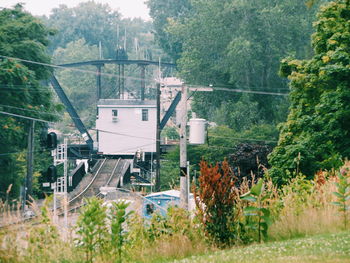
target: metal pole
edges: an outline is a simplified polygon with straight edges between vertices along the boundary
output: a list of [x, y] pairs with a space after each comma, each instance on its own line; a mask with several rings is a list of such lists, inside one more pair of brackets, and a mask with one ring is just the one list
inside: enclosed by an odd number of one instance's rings
[[64, 196], [63, 200], [64, 204], [64, 224], [67, 229], [68, 225], [68, 177], [68, 167], [67, 148], [67, 138], [65, 138], [64, 141], [64, 149], [63, 153], [64, 157]]
[[145, 98], [145, 66], [143, 65], [139, 66], [141, 67], [141, 100], [143, 101]]
[[121, 67], [122, 73], [121, 71], [122, 76], [121, 85], [121, 99], [124, 99], [125, 85], [125, 76], [124, 78], [125, 71], [124, 64], [122, 64]]
[[101, 65], [98, 65], [97, 68], [96, 82], [97, 88], [97, 102], [100, 98], [101, 100]]
[[151, 183], [150, 188], [151, 194], [153, 191], [153, 152], [151, 152], [151, 162], [150, 166], [151, 174]]
[[56, 224], [58, 223], [57, 216], [57, 182], [58, 181], [54, 182], [54, 186], [53, 189], [54, 187], [53, 203], [53, 213], [54, 223]]
[[26, 185], [25, 190], [26, 192], [24, 206], [26, 201], [32, 194], [32, 183], [33, 173], [34, 153], [34, 135], [35, 121], [33, 120], [31, 120], [28, 135], [28, 143], [27, 162], [27, 170]]
[[118, 64], [118, 91], [117, 98], [120, 99], [121, 97], [121, 64]]
[[156, 144], [156, 152], [157, 150], [156, 160], [157, 164], [156, 165], [156, 184], [155, 189], [158, 193], [160, 190], [160, 135], [161, 131], [160, 126], [160, 83], [157, 83], [157, 125]]
[[184, 86], [186, 85], [182, 85], [181, 111], [181, 115], [180, 136], [180, 207], [187, 210], [188, 208], [188, 188], [187, 183], [188, 179], [187, 170], [187, 135], [186, 131], [187, 119], [187, 87]]

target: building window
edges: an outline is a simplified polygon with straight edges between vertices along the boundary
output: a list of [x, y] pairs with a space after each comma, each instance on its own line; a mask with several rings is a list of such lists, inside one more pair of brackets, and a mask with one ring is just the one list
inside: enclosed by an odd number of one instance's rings
[[142, 109], [142, 121], [148, 121], [148, 109]]
[[112, 115], [113, 117], [117, 117], [118, 115], [118, 110], [112, 110]]

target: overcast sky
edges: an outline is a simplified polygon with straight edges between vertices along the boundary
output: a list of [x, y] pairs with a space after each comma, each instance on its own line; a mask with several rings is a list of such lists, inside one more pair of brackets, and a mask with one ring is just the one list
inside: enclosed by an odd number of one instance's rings
[[[19, 2], [25, 3], [25, 9], [34, 15], [49, 15], [52, 8], [58, 7], [60, 4], [64, 4], [69, 7], [73, 7], [82, 2], [88, 2], [88, 0], [0, 0], [0, 7], [10, 7], [14, 5]], [[130, 18], [139, 17], [148, 20], [150, 19], [147, 6], [144, 4], [145, 0], [95, 0], [95, 2], [106, 4], [108, 4], [113, 10], [117, 10], [121, 13], [123, 17], [132, 17]]]

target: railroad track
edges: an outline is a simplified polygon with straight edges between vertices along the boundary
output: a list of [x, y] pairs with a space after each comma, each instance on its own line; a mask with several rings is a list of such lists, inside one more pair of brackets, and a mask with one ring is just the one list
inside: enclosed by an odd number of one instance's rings
[[[120, 158], [118, 159], [109, 159], [105, 158], [98, 161], [92, 170], [92, 173], [85, 176], [81, 182], [68, 196], [68, 213], [74, 212], [84, 206], [83, 199], [88, 198], [94, 196], [102, 196], [100, 191], [100, 187], [105, 186], [113, 186], [117, 188], [118, 184], [120, 180], [127, 170], [129, 166], [129, 162]], [[5, 228], [9, 226], [16, 225], [32, 221], [37, 218], [37, 216], [33, 216], [28, 218], [4, 225], [0, 226], [0, 228]], [[64, 214], [62, 208], [58, 207], [58, 215], [61, 216]]]

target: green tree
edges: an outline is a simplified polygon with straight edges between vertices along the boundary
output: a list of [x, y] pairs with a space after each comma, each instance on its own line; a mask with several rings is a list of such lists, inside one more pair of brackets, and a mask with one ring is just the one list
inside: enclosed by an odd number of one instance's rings
[[[166, 43], [181, 43], [181, 50], [176, 54], [180, 57], [177, 61], [180, 71], [180, 75], [187, 83], [204, 85], [225, 86], [249, 90], [261, 90], [273, 92], [288, 92], [287, 82], [280, 78], [277, 73], [280, 59], [290, 54], [303, 58], [310, 56], [312, 51], [309, 45], [309, 36], [312, 31], [312, 24], [315, 7], [311, 9], [307, 8], [304, 0], [253, 1], [229, 0], [218, 1], [202, 0], [191, 1], [191, 7], [189, 12], [179, 12], [176, 16], [172, 16], [170, 12], [162, 12], [165, 6], [160, 6], [161, 1], [151, 1], [160, 4], [152, 7], [156, 10], [150, 14], [157, 21], [163, 21], [159, 30], [155, 24], [156, 34], [161, 34], [165, 29], [167, 36], [163, 38]], [[215, 121], [216, 113], [218, 108], [223, 111], [231, 111], [235, 115], [240, 114], [240, 107], [232, 108], [238, 101], [245, 105], [248, 97], [253, 106], [257, 102], [257, 114], [262, 122], [275, 124], [285, 120], [287, 113], [288, 102], [284, 96], [256, 95], [243, 96], [237, 93], [217, 91], [209, 94], [196, 94], [193, 109], [202, 117]], [[226, 124], [235, 129], [235, 124], [227, 120]], [[251, 120], [250, 125], [254, 125], [256, 120]], [[182, 8], [186, 7], [186, 3], [182, 3]], [[180, 10], [179, 6], [173, 10]], [[180, 5], [180, 1], [175, 3]]]
[[53, 51], [58, 47], [65, 47], [70, 42], [84, 38], [88, 45], [98, 45], [99, 41], [103, 43], [106, 52], [113, 51], [115, 50], [116, 42], [116, 35], [117, 26], [120, 22], [121, 17], [119, 13], [111, 10], [111, 8], [106, 4], [100, 4], [93, 1], [89, 1], [87, 2], [81, 3], [75, 7], [69, 8], [65, 5], [61, 5], [57, 8], [54, 8], [49, 18], [43, 18], [48, 26], [57, 30], [57, 34], [52, 39], [52, 44], [49, 48]]
[[154, 26], [156, 39], [162, 49], [175, 61], [179, 58], [182, 51], [182, 45], [181, 41], [179, 41], [169, 32], [168, 27], [173, 20], [177, 20], [186, 18], [189, 14], [191, 10], [191, 4], [189, 0], [179, 0], [175, 1], [169, 0], [149, 0], [146, 2], [150, 10], [150, 14], [153, 19], [153, 24]]
[[349, 81], [350, 71], [349, 67], [350, 57], [349, 47], [350, 25], [349, 21], [350, 15], [350, 5], [348, 0], [337, 0], [321, 7], [315, 27], [316, 31], [312, 36], [312, 43], [315, 54], [310, 60], [296, 60], [290, 57], [281, 61], [281, 75], [289, 78], [291, 90], [290, 97], [291, 105], [287, 121], [281, 126], [279, 142], [270, 157], [270, 162], [273, 167], [270, 173], [276, 181], [283, 183], [293, 175], [292, 171], [297, 169], [311, 178], [318, 169], [329, 169], [338, 167], [341, 163], [341, 159], [350, 157], [350, 141], [349, 136], [350, 107], [349, 102], [350, 98]]
[[[241, 177], [249, 175], [251, 170], [256, 171], [257, 170], [256, 156], [261, 157], [261, 163], [265, 163], [266, 155], [269, 149], [276, 144], [278, 136], [278, 132], [274, 126], [265, 124], [254, 126], [250, 129], [240, 133], [226, 126], [220, 126], [213, 128], [209, 128], [208, 132], [207, 143], [202, 145], [188, 145], [187, 151], [188, 153], [187, 157], [191, 165], [191, 171], [195, 170], [199, 172], [199, 165], [202, 160], [215, 163], [221, 162], [225, 158], [231, 160], [230, 165], [233, 167], [238, 167], [242, 168], [241, 173]], [[179, 149], [178, 147], [166, 154], [164, 160], [161, 161], [161, 188], [165, 190], [179, 184]], [[249, 145], [250, 151], [242, 150], [239, 146], [244, 143]], [[194, 176], [194, 171], [190, 174]]]
[[[78, 113], [83, 122], [89, 127], [93, 127], [96, 116], [96, 76], [90, 72], [96, 71], [96, 67], [92, 66], [86, 66], [78, 68], [89, 72], [79, 71], [68, 69], [56, 70], [55, 75]], [[65, 48], [57, 48], [53, 54], [53, 60], [55, 64], [60, 64], [78, 62], [98, 59], [99, 53], [97, 45], [89, 46], [83, 38], [75, 41], [68, 43]], [[63, 123], [59, 126], [62, 131], [65, 127], [72, 121], [69, 119], [65, 119]]]
[[[49, 120], [55, 119], [51, 113], [55, 111], [54, 106], [51, 102], [51, 93], [49, 89], [40, 84], [40, 80], [46, 80], [50, 73], [50, 68], [41, 65], [28, 63], [6, 58], [3, 56], [13, 57], [45, 63], [50, 63], [50, 58], [45, 51], [48, 44], [48, 36], [51, 32], [40, 21], [29, 14], [23, 11], [21, 5], [17, 5], [12, 9], [1, 9], [0, 14], [0, 96], [2, 100], [0, 107], [1, 111], [9, 112]], [[0, 122], [0, 187], [1, 191], [5, 191], [10, 184], [13, 184], [11, 195], [15, 198], [19, 193], [19, 188], [23, 180], [24, 172], [23, 166], [25, 153], [23, 152], [27, 143], [26, 135], [28, 131], [29, 122], [18, 118], [1, 115]], [[37, 122], [36, 131], [40, 131], [43, 126]], [[37, 146], [36, 150], [40, 154], [41, 149]]]

